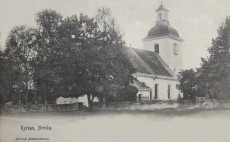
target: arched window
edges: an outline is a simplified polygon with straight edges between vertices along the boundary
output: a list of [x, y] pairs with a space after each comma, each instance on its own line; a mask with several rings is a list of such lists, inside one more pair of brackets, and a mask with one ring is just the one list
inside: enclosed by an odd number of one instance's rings
[[168, 85], [168, 99], [172, 98], [171, 97], [171, 85]]
[[174, 46], [174, 54], [177, 55], [178, 55], [179, 51], [178, 45], [175, 43]]
[[159, 44], [155, 44], [154, 49], [155, 52], [159, 54]]
[[161, 13], [159, 13], [159, 18], [161, 21]]
[[155, 84], [155, 99], [159, 98], [158, 97], [158, 84]]

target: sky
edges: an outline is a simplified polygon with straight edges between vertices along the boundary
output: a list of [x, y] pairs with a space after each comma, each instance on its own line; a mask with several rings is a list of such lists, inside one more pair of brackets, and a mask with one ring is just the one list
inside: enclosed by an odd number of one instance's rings
[[178, 31], [181, 38], [185, 40], [182, 45], [183, 63], [183, 68], [186, 69], [195, 68], [199, 67], [201, 62], [200, 57], [207, 58], [209, 54], [206, 49], [211, 46], [212, 41], [217, 35], [217, 30], [221, 24], [230, 13], [230, 0], [156, 0], [84, 0], [10, 0], [0, 0], [0, 31], [1, 35], [0, 40], [1, 49], [4, 50], [7, 36], [14, 26], [25, 25], [31, 27], [36, 27], [35, 18], [35, 14], [45, 9], [50, 9], [55, 10], [65, 17], [70, 16], [75, 14], [78, 15], [82, 13], [89, 16], [94, 16], [96, 13], [98, 8], [106, 7], [110, 8], [118, 24], [125, 33], [124, 39], [129, 47], [130, 46], [142, 49], [143, 47], [142, 39], [146, 37], [148, 32], [155, 24], [155, 10], [160, 6], [161, 2], [169, 11], [169, 19], [170, 25]]

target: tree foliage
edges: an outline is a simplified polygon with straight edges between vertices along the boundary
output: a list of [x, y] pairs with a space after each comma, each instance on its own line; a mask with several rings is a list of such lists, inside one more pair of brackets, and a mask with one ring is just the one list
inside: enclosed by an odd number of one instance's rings
[[[207, 61], [208, 63], [207, 62], [205, 66], [205, 62], [201, 67], [202, 71], [201, 73], [207, 76], [208, 76], [208, 85], [211, 90], [212, 88], [211, 97], [215, 98], [224, 99], [230, 99], [229, 88], [230, 68], [230, 16], [228, 16], [223, 24], [219, 27], [218, 31], [218, 35], [217, 38], [212, 40], [212, 45], [208, 50], [210, 54], [210, 56]], [[209, 70], [204, 67], [208, 66]]]
[[3, 74], [4, 70], [3, 61], [3, 52], [1, 50], [0, 48], [0, 101], [1, 99], [0, 104], [1, 106], [3, 103]]
[[[228, 16], [223, 24], [219, 27], [218, 32], [218, 36], [214, 39], [212, 41], [212, 46], [208, 48], [210, 55], [207, 59], [201, 58], [202, 63], [200, 68], [198, 68], [196, 72], [189, 70], [191, 71], [184, 71], [181, 75], [180, 83], [181, 82], [180, 88], [181, 90], [187, 92], [183, 89], [187, 87], [189, 93], [193, 92], [192, 87], [196, 85], [200, 91], [198, 94], [200, 93], [202, 96], [206, 96], [211, 98], [220, 99], [230, 99], [229, 87], [230, 83], [230, 16]], [[184, 84], [184, 80], [189, 80], [186, 85]], [[188, 73], [189, 76], [183, 76], [184, 74]]]
[[195, 70], [193, 69], [185, 70], [179, 73], [180, 86], [179, 84], [177, 88], [183, 92], [184, 99], [194, 99], [196, 97], [204, 97], [206, 92], [206, 85], [205, 78], [199, 74], [199, 68]]
[[[227, 77], [228, 76], [229, 76], [230, 55], [229, 53], [230, 43], [230, 16], [228, 17], [227, 17], [224, 23], [220, 26], [218, 30], [218, 34], [217, 38], [212, 40], [212, 45], [208, 50], [210, 54], [210, 56], [208, 59], [208, 65], [210, 69], [208, 70], [209, 72], [209, 76], [214, 78], [215, 81], [217, 81]], [[205, 64], [203, 63], [202, 67], [201, 67], [202, 69]]]
[[134, 91], [130, 85], [133, 79], [132, 75], [135, 71], [127, 57], [124, 48], [124, 42], [122, 39], [123, 35], [108, 8], [99, 9], [95, 17], [90, 18], [86, 15], [80, 14], [79, 18], [75, 15], [63, 19], [62, 15], [53, 10], [45, 10], [40, 12], [36, 15], [37, 29], [20, 26], [16, 27], [9, 33], [6, 46], [4, 62], [4, 69], [6, 76], [11, 76], [9, 79], [5, 78], [4, 89], [8, 97], [15, 93], [14, 98], [23, 100], [19, 97], [25, 97], [25, 103], [31, 102], [36, 104], [39, 103], [50, 103], [55, 101], [55, 99], [61, 96], [66, 97], [78, 97], [87, 94], [90, 107], [92, 106], [92, 102], [95, 97], [100, 97], [106, 100], [106, 96], [112, 95], [117, 96], [121, 91]]
[[182, 72], [179, 73], [180, 79], [180, 84], [178, 89], [179, 89], [183, 92], [184, 98], [194, 98], [196, 94], [196, 90], [194, 89], [193, 89], [196, 85], [196, 80], [195, 78], [196, 74], [194, 70], [192, 69], [188, 70], [186, 70]]
[[[7, 96], [11, 98], [15, 98], [19, 99], [19, 104], [20, 102], [20, 97], [24, 97], [25, 98], [25, 102], [23, 103], [27, 104], [28, 102], [28, 95], [29, 89], [32, 89], [32, 86], [33, 82], [31, 76], [32, 78], [32, 69], [30, 65], [32, 61], [32, 57], [35, 56], [34, 53], [34, 47], [36, 43], [35, 37], [36, 35], [36, 30], [31, 28], [28, 28], [24, 26], [20, 26], [16, 27], [9, 33], [6, 44], [7, 48], [4, 53], [3, 58], [4, 58], [4, 62], [3, 83], [5, 89], [3, 89], [3, 93], [9, 95]], [[23, 93], [23, 96], [20, 95], [19, 92]]]

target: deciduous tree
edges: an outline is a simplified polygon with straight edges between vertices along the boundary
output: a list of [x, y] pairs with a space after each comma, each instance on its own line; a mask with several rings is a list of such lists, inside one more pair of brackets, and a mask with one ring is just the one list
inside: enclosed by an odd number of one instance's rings
[[5, 88], [8, 95], [12, 94], [14, 93], [8, 90], [15, 90], [18, 92], [19, 98], [19, 105], [22, 95], [25, 99], [25, 104], [28, 104], [28, 95], [29, 89], [32, 89], [34, 84], [32, 78], [32, 68], [30, 65], [32, 59], [35, 55], [34, 48], [36, 45], [36, 30], [32, 28], [29, 28], [25, 26], [18, 26], [13, 29], [9, 34], [7, 39], [6, 46], [7, 47], [4, 53], [4, 75], [5, 79], [2, 79], [6, 82], [4, 82]]
[[[109, 9], [104, 8], [99, 10], [95, 17], [91, 18], [85, 15], [80, 14], [79, 18], [75, 15], [63, 19], [62, 15], [53, 10], [46, 10], [39, 12], [36, 16], [36, 21], [38, 25], [38, 29], [27, 28], [23, 26], [13, 29], [9, 35], [7, 43], [7, 49], [5, 52], [7, 56], [7, 65], [9, 65], [8, 69], [15, 68], [12, 72], [5, 71], [10, 74], [18, 73], [17, 79], [12, 79], [11, 87], [16, 87], [20, 95], [26, 93], [26, 102], [28, 102], [28, 92], [35, 92], [32, 98], [35, 102], [45, 103], [45, 104], [53, 102], [56, 98], [61, 96], [66, 97], [78, 97], [83, 95], [87, 95], [90, 109], [92, 109], [92, 102], [95, 97], [102, 97], [105, 102], [107, 95], [118, 95], [119, 92], [132, 91], [130, 84], [132, 82], [133, 78], [132, 74], [135, 73], [135, 70], [126, 56], [124, 48], [124, 42], [122, 38], [122, 33], [111, 14]], [[29, 91], [30, 85], [32, 85], [31, 90]], [[21, 81], [21, 85], [16, 83]]]

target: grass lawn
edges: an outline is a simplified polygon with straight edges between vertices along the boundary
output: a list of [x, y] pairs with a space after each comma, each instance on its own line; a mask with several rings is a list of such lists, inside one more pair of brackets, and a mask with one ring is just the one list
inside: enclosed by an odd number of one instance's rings
[[[166, 109], [164, 110], [142, 111], [99, 111], [85, 112], [85, 111], [69, 112], [33, 113], [2, 114], [0, 118], [0, 126], [1, 130], [0, 137], [1, 142], [11, 142], [16, 141], [23, 142], [27, 141], [31, 138], [45, 138], [49, 140], [29, 140], [35, 142], [35, 141], [42, 142], [40, 141], [55, 142], [141, 142], [184, 142], [230, 142], [230, 116], [230, 109]], [[49, 127], [53, 130], [42, 130], [38, 131], [39, 126], [45, 127]], [[21, 127], [34, 127], [34, 130], [27, 130], [23, 131]], [[17, 138], [21, 138], [21, 140], [17, 140]]]

